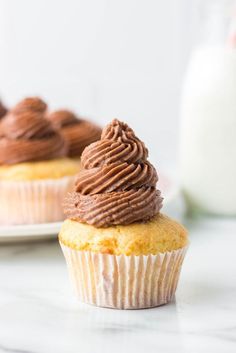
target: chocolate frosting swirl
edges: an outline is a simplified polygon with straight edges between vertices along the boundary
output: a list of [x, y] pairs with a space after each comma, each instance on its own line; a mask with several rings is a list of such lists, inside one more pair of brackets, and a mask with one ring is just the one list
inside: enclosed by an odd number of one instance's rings
[[97, 227], [105, 227], [119, 224], [124, 225], [136, 222], [147, 221], [160, 211], [162, 204], [162, 199], [160, 191], [156, 190], [156, 185], [158, 178], [155, 168], [147, 161], [148, 151], [143, 142], [138, 139], [131, 128], [126, 124], [115, 119], [104, 129], [100, 140], [85, 148], [81, 158], [83, 170], [78, 174], [75, 186], [75, 190], [66, 197], [65, 204], [65, 213], [68, 218], [76, 220], [93, 225]]
[[61, 157], [66, 155], [66, 144], [62, 136], [56, 131], [54, 129], [52, 125], [46, 118], [47, 105], [39, 98], [34, 97], [32, 98], [26, 98], [16, 105], [2, 120], [0, 130], [0, 164], [12, 164], [24, 162], [46, 160]]
[[69, 147], [68, 154], [71, 157], [79, 157], [86, 146], [93, 142], [98, 140], [101, 136], [101, 128], [89, 121], [77, 118], [77, 117], [73, 112], [66, 110], [59, 110], [49, 114], [48, 118], [58, 130], [60, 130]]

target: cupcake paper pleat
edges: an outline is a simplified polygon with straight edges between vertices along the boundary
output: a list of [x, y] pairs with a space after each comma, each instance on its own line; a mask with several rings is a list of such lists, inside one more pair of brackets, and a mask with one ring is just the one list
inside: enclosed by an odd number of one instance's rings
[[129, 256], [121, 255], [117, 256], [108, 254], [95, 253], [88, 251], [81, 251], [72, 249], [60, 243], [66, 260], [70, 276], [76, 292], [78, 299], [82, 302], [98, 306], [122, 309], [139, 309], [159, 306], [167, 303], [173, 300], [177, 286], [182, 264], [187, 248], [187, 247], [169, 252], [152, 255]]
[[18, 181], [0, 181], [0, 225], [34, 224], [62, 221], [64, 217], [62, 206], [63, 200], [66, 194], [71, 188], [74, 182], [74, 176], [68, 176], [60, 179], [50, 180]]

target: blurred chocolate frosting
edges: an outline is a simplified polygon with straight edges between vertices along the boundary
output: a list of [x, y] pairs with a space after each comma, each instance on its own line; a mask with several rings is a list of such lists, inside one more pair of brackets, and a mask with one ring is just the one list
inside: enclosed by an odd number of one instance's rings
[[7, 109], [2, 102], [1, 100], [0, 103], [0, 119], [6, 115], [7, 111]]
[[68, 145], [68, 156], [73, 157], [80, 157], [85, 147], [91, 143], [98, 140], [101, 136], [101, 128], [95, 124], [89, 121], [82, 119], [78, 117], [72, 112], [68, 110], [58, 110], [48, 115], [48, 119], [53, 123], [54, 127], [58, 129], [62, 134]]
[[7, 113], [0, 123], [0, 164], [5, 164], [9, 165], [17, 163], [47, 160], [62, 157], [66, 155], [67, 149], [66, 143], [60, 133], [55, 130], [50, 122], [46, 118], [47, 104], [38, 97], [30, 97], [21, 101]]

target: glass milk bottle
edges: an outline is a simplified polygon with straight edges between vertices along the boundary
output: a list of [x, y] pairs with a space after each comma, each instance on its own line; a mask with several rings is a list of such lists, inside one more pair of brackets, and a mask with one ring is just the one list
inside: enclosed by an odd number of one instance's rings
[[181, 162], [181, 172], [182, 188], [188, 204], [191, 210], [220, 215], [236, 215], [236, 11], [235, 2], [221, 0], [217, 1], [205, 1], [205, 16], [202, 22], [203, 34], [200, 45], [193, 52], [186, 74], [183, 89], [181, 113], [182, 117], [181, 146], [180, 150]]

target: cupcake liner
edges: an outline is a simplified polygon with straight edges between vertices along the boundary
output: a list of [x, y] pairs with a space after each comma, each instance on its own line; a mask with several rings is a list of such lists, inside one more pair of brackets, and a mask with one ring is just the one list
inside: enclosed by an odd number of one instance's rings
[[159, 306], [168, 303], [173, 299], [176, 289], [183, 261], [187, 247], [172, 251], [155, 255], [143, 255], [137, 256], [115, 255], [96, 253], [88, 251], [82, 251], [71, 249], [60, 242], [61, 247], [66, 260], [70, 276], [76, 292], [78, 299], [82, 302], [98, 306], [121, 309], [139, 309]]
[[64, 218], [62, 207], [62, 202], [67, 192], [71, 189], [74, 182], [74, 176], [68, 176], [59, 179], [24, 181], [0, 181], [0, 224], [3, 225], [32, 224], [53, 222], [62, 221]]

